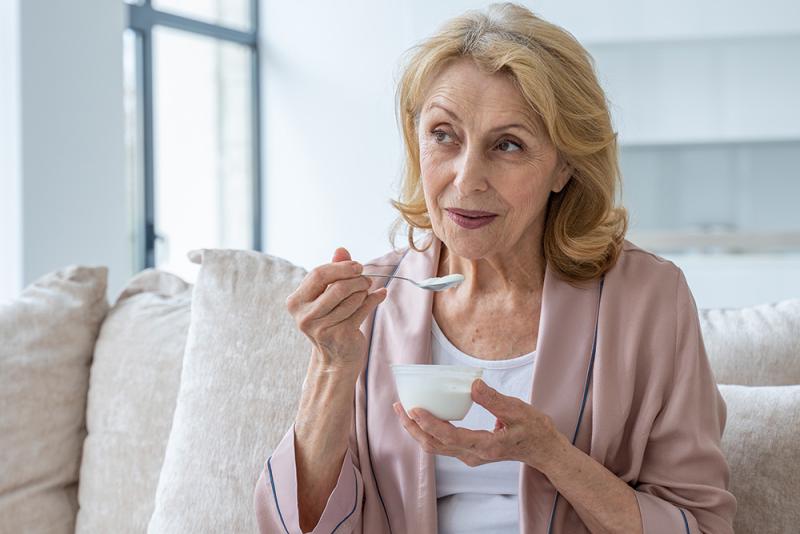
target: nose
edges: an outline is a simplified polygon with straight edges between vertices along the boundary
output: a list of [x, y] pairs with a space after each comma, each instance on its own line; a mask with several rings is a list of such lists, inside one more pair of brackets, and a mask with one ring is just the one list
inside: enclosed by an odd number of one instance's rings
[[488, 171], [484, 155], [480, 149], [467, 147], [463, 152], [461, 156], [455, 160], [454, 171], [455, 177], [453, 181], [454, 185], [462, 197], [469, 196], [470, 193], [486, 191], [488, 188]]

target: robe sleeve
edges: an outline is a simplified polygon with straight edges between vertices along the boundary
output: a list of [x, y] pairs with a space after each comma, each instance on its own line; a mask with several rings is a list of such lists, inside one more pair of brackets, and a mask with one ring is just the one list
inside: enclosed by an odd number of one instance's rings
[[644, 534], [671, 534], [684, 533], [733, 534], [733, 517], [736, 511], [736, 498], [729, 492], [730, 470], [720, 446], [728, 409], [717, 387], [705, 350], [696, 305], [683, 273], [679, 271], [676, 289], [676, 332], [674, 354], [674, 373], [670, 384], [665, 390], [661, 409], [654, 421], [649, 435], [638, 480], [634, 487], [642, 519]]
[[[300, 534], [297, 487], [294, 426], [292, 426], [266, 462], [258, 480], [253, 496], [258, 527], [261, 534]], [[352, 451], [349, 447], [343, 459], [337, 483], [329, 497], [323, 512], [311, 534], [326, 533], [347, 534], [353, 531], [361, 515], [363, 495], [363, 482]]]

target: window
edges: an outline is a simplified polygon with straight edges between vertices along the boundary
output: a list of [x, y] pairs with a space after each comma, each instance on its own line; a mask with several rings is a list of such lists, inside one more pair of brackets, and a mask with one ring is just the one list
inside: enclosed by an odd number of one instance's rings
[[137, 271], [150, 266], [169, 271], [191, 281], [198, 268], [185, 257], [189, 250], [200, 248], [235, 248], [262, 249], [261, 237], [259, 139], [259, 93], [257, 0], [149, 0], [128, 5], [128, 27], [124, 36], [126, 143], [132, 238]]

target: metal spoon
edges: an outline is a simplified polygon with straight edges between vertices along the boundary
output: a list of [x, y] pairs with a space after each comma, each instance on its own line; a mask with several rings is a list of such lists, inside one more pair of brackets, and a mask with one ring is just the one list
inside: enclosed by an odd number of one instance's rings
[[464, 281], [465, 277], [461, 274], [450, 274], [443, 277], [435, 277], [426, 279], [420, 282], [415, 281], [404, 277], [393, 275], [365, 274], [362, 273], [362, 276], [382, 277], [391, 278], [396, 278], [410, 282], [420, 288], [435, 291], [442, 291], [448, 289], [457, 285]]

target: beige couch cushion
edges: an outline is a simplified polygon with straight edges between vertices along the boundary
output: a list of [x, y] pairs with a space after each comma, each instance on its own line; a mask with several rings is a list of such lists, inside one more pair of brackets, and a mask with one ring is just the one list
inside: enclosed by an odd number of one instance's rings
[[0, 304], [0, 533], [16, 534], [73, 533], [77, 507], [76, 493], [82, 442], [85, 435], [84, 419], [88, 381], [88, 367], [99, 328], [108, 308], [106, 299], [107, 267], [69, 266], [46, 275], [24, 289], [20, 297]]
[[91, 370], [87, 414], [88, 435], [84, 443], [78, 499], [80, 506], [75, 533], [144, 533], [153, 510], [156, 487], [170, 429], [180, 381], [181, 365], [189, 324], [192, 286], [173, 274], [155, 270], [146, 270], [134, 277], [120, 295], [104, 322], [96, 344]]
[[284, 260], [257, 252], [203, 249], [189, 254], [193, 261], [202, 263], [194, 291], [191, 319], [177, 405], [156, 495], [155, 509], [148, 528], [148, 533], [244, 533], [257, 531], [252, 504], [253, 489], [266, 459], [293, 421], [300, 389], [311, 350], [310, 344], [298, 330], [285, 306], [285, 299], [302, 281], [306, 271]]
[[720, 384], [719, 388], [727, 404], [727, 422], [721, 445], [731, 467], [731, 492], [737, 497], [738, 508], [733, 530], [738, 534], [757, 534], [797, 532], [800, 518], [800, 447], [797, 440], [800, 435], [800, 385], [765, 387], [752, 387]]
[[704, 340], [717, 383], [762, 386], [800, 384], [800, 298], [777, 303], [738, 309], [700, 310], [700, 317]]

